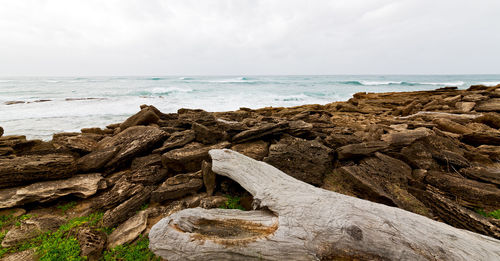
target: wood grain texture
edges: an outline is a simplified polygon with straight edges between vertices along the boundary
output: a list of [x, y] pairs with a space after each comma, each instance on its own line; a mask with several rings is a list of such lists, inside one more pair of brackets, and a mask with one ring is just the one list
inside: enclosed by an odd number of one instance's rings
[[254, 202], [262, 210], [250, 211], [215, 209], [207, 210], [199, 208], [183, 210], [163, 219], [152, 228], [150, 234], [150, 249], [156, 254], [170, 261], [179, 260], [354, 260], [500, 260], [500, 241], [495, 239], [450, 226], [410, 212], [321, 189], [297, 180], [266, 163], [257, 161], [233, 151], [225, 149], [211, 151], [213, 172], [233, 179], [254, 196]]

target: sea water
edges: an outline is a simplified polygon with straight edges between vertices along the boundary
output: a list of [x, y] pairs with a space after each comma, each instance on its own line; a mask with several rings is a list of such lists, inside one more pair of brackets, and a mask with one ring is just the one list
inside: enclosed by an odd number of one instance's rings
[[383, 92], [429, 90], [449, 86], [455, 86], [461, 89], [467, 88], [473, 84], [495, 85], [500, 83], [500, 75], [356, 75], [354, 76], [166, 76], [142, 77], [0, 77], [0, 124], [5, 130], [5, 134], [25, 135], [31, 139], [50, 139], [53, 133], [68, 131], [77, 131], [86, 127], [103, 127], [109, 124], [120, 122], [138, 111], [141, 104], [154, 105], [164, 113], [175, 112], [180, 108], [197, 108], [209, 111], [221, 111], [236, 110], [241, 107], [256, 108], [271, 106], [294, 106], [306, 104], [325, 104], [336, 101], [343, 101], [351, 98], [355, 92]]

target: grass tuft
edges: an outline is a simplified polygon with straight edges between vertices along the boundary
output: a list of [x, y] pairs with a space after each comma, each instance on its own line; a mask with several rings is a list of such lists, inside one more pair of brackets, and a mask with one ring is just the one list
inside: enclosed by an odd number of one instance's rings
[[103, 253], [103, 260], [106, 261], [120, 260], [129, 261], [136, 261], [134, 260], [143, 261], [161, 260], [160, 258], [155, 256], [149, 249], [149, 240], [141, 235], [138, 240], [134, 243], [130, 244], [120, 245], [114, 248]]
[[476, 209], [475, 212], [485, 217], [491, 218], [500, 219], [500, 209], [495, 210], [491, 212], [486, 212], [482, 209]]
[[226, 209], [235, 209], [244, 210], [246, 209], [242, 207], [240, 203], [240, 198], [238, 197], [225, 196], [227, 197], [227, 201], [225, 202], [223, 206], [222, 206], [219, 208]]
[[66, 214], [66, 212], [70, 209], [74, 208], [76, 206], [77, 202], [76, 201], [72, 201], [66, 204], [57, 206], [57, 208], [61, 210], [64, 213], [62, 214]]

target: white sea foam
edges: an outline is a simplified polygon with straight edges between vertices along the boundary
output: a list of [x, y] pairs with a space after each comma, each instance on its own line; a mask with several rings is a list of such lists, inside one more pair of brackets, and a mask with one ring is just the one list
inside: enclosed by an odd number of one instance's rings
[[400, 84], [403, 82], [399, 81], [368, 81], [362, 80], [361, 79], [360, 84], [370, 86], [387, 85], [396, 84]]
[[454, 82], [416, 82], [415, 84], [427, 85], [440, 86], [461, 86], [465, 84], [465, 82], [461, 81], [456, 81]]
[[158, 88], [154, 88], [149, 91], [153, 94], [165, 94], [177, 92], [184, 93], [192, 92], [194, 90], [190, 88], [174, 87], [156, 87]]
[[500, 84], [500, 81], [489, 81], [487, 82], [479, 82], [479, 84], [487, 86], [495, 86]]
[[[464, 76], [358, 76], [258, 76], [246, 77], [224, 76], [168, 77], [88, 77], [84, 78], [74, 77], [6, 78], [0, 79], [0, 126], [4, 127], [7, 135], [14, 134], [25, 135], [29, 138], [38, 138], [49, 139], [54, 132], [73, 131], [86, 127], [103, 127], [110, 123], [120, 122], [138, 111], [141, 104], [152, 104], [165, 113], [175, 112], [180, 108], [197, 108], [209, 111], [222, 111], [235, 110], [241, 107], [258, 108], [270, 106], [276, 107], [309, 104], [325, 104], [330, 102], [350, 99], [355, 92], [382, 92], [428, 90], [446, 86], [457, 86], [462, 89], [472, 84], [485, 83], [493, 85], [500, 83], [500, 77]], [[37, 100], [52, 100], [47, 102], [6, 105], [6, 101], [24, 101], [31, 102]], [[87, 97], [100, 98], [87, 101]], [[66, 98], [81, 99], [67, 101]]]

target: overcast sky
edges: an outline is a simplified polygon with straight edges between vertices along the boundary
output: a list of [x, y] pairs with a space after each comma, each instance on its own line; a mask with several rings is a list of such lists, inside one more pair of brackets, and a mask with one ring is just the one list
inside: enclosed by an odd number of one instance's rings
[[213, 75], [298, 74], [425, 74], [500, 73], [500, 0], [332, 0], [284, 0], [280, 1], [264, 0], [201, 0], [197, 1], [183, 0], [94, 0], [90, 1], [54, 0], [0, 0], [0, 76], [30, 75], [69, 76], [90, 75]]

